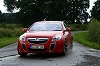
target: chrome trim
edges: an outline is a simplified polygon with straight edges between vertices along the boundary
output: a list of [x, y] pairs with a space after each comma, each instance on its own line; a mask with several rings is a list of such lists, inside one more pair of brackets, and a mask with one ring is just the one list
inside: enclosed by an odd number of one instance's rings
[[30, 43], [41, 42], [37, 44], [39, 44], [47, 42], [49, 38], [40, 38], [36, 37], [38, 38], [29, 38], [27, 39], [29, 43]]
[[28, 38], [28, 40], [31, 39], [29, 40], [35, 41], [39, 41], [40, 39], [40, 41], [44, 40], [48, 40], [50, 38]]

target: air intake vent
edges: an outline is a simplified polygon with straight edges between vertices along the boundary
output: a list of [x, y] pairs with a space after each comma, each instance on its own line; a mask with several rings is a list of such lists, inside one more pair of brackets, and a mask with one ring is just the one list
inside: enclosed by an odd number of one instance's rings
[[53, 50], [55, 46], [55, 43], [54, 43], [50, 45], [50, 51], [54, 51]]
[[25, 44], [22, 44], [23, 49], [26, 50], [26, 48]]

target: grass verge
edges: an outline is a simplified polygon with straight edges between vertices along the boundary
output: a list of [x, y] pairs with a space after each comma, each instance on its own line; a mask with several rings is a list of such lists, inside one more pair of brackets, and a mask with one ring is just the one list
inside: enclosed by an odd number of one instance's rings
[[13, 43], [17, 42], [17, 41], [19, 37], [12, 37], [10, 38], [6, 37], [4, 38], [0, 38], [0, 48], [7, 46]]
[[96, 43], [91, 42], [87, 40], [88, 38], [87, 37], [87, 33], [89, 32], [78, 32], [80, 33], [76, 33], [74, 36], [74, 41], [75, 41], [85, 46], [87, 46], [91, 48], [98, 49], [100, 50], [100, 45]]

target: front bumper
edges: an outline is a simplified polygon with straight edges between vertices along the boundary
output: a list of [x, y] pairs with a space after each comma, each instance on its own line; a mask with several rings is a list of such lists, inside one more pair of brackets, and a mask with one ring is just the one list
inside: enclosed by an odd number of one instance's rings
[[[19, 52], [24, 53], [62, 53], [63, 51], [64, 41], [63, 40], [53, 41], [49, 41], [45, 43], [41, 44], [32, 44], [26, 41], [25, 42], [23, 41], [18, 40], [18, 45], [19, 49], [18, 47]], [[44, 46], [44, 49], [33, 49], [29, 47], [31, 46], [39, 46], [42, 45]]]

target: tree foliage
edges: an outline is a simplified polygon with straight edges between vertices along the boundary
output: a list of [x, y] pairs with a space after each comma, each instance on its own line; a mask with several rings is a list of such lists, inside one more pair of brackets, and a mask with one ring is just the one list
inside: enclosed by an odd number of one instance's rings
[[[0, 10], [0, 23], [3, 24], [7, 23], [8, 24], [17, 23], [17, 19], [16, 21], [14, 15], [13, 17], [14, 13], [2, 13]], [[0, 26], [1, 26], [1, 25], [0, 24]]]
[[1, 19], [2, 17], [2, 12], [0, 10], [0, 22], [3, 20]]
[[86, 12], [89, 7], [89, 0], [71, 0], [72, 2], [72, 7], [71, 5], [72, 9], [71, 12], [73, 20], [72, 22], [87, 22], [87, 18], [89, 17], [89, 14]]
[[19, 23], [22, 23], [24, 25], [29, 25], [33, 23], [34, 21], [45, 20], [43, 19], [50, 20], [63, 20], [69, 23], [69, 22], [72, 23], [76, 22], [79, 23], [83, 21], [87, 22], [87, 20], [88, 16], [89, 16], [87, 12], [86, 11], [88, 7], [89, 9], [89, 0], [4, 0], [4, 3], [7, 8], [7, 10], [11, 12], [15, 9], [20, 9], [18, 10], [20, 11], [15, 14], [17, 18], [19, 21]]
[[100, 21], [100, 0], [97, 0], [94, 4], [96, 5], [94, 6], [93, 7], [91, 11], [91, 15], [93, 19], [94, 18]]
[[0, 9], [0, 23], [3, 23], [5, 21], [5, 17], [3, 13], [2, 13]]

